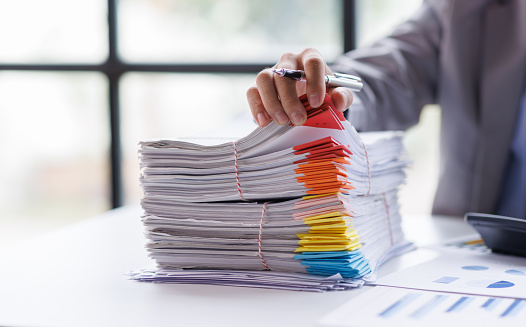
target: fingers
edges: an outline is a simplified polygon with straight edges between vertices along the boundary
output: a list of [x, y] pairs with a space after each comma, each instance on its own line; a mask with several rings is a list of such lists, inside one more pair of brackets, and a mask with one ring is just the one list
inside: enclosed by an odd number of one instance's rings
[[353, 96], [352, 91], [344, 87], [338, 87], [336, 88], [329, 88], [327, 92], [328, 94], [332, 99], [335, 106], [335, 109], [342, 112], [348, 109], [351, 104], [352, 104], [353, 100]]
[[330, 70], [327, 66], [321, 55], [315, 49], [306, 49], [300, 56], [305, 73], [307, 82], [306, 83], [306, 92], [310, 105], [315, 108], [321, 106], [326, 90], [325, 75], [329, 74]]
[[[277, 117], [284, 113], [289, 120], [295, 125], [302, 125], [306, 120], [307, 116], [306, 111], [303, 105], [299, 100], [299, 95], [297, 91], [297, 83], [302, 83], [290, 78], [280, 77], [273, 73], [272, 74], [275, 89], [280, 101], [283, 112], [278, 111], [279, 108], [270, 108], [266, 107], [267, 111], [271, 112], [276, 111], [275, 116]], [[298, 65], [298, 55], [286, 53], [282, 55], [280, 60], [276, 66], [281, 68], [296, 69], [302, 69], [301, 65]]]
[[266, 69], [259, 73], [256, 79], [256, 84], [259, 95], [264, 108], [271, 119], [275, 121], [278, 124], [282, 125], [287, 123], [289, 119], [282, 105], [278, 92], [276, 88], [274, 79], [275, 75], [270, 69]]
[[249, 105], [252, 115], [256, 121], [257, 124], [262, 127], [267, 126], [271, 119], [264, 106], [258, 91], [257, 87], [254, 85], [248, 89], [246, 94]]
[[[298, 96], [306, 92], [312, 107], [318, 107], [322, 104], [326, 90], [325, 75], [332, 73], [317, 50], [313, 49], [307, 49], [299, 54], [285, 53], [274, 67], [304, 70], [307, 82], [299, 82], [291, 78], [281, 77], [273, 73], [271, 69], [266, 69], [259, 73], [256, 79], [256, 85], [247, 90], [247, 98], [252, 114], [257, 122], [260, 126], [265, 126], [272, 120], [281, 125], [288, 123], [290, 121], [295, 125], [301, 125], [306, 121], [307, 115], [304, 107], [299, 100]], [[349, 102], [342, 97], [342, 103]]]

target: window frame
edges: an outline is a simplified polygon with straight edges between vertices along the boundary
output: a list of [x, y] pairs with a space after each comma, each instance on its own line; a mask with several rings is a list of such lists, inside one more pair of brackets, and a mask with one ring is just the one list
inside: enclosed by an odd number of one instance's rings
[[[108, 97], [110, 140], [110, 150], [109, 159], [110, 163], [111, 207], [116, 208], [123, 205], [122, 159], [120, 122], [119, 89], [120, 79], [124, 73], [135, 72], [195, 73], [227, 73], [254, 74], [267, 67], [274, 65], [274, 63], [257, 62], [252, 64], [241, 64], [231, 63], [217, 64], [213, 63], [207, 64], [180, 64], [176, 63], [170, 64], [152, 64], [128, 63], [123, 61], [119, 58], [117, 48], [118, 41], [117, 20], [117, 0], [108, 0], [108, 56], [106, 62], [99, 64], [43, 64], [39, 63], [33, 64], [0, 64], [0, 71], [39, 71], [68, 72], [97, 72], [105, 75], [108, 81]], [[343, 39], [343, 48], [346, 53], [356, 47], [356, 5], [355, 0], [341, 0], [343, 19], [342, 29]]]

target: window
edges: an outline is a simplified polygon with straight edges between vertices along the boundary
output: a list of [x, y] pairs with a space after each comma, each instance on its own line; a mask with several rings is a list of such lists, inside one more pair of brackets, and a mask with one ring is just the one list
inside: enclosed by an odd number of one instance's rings
[[245, 92], [261, 69], [274, 64], [285, 51], [298, 52], [307, 47], [317, 47], [328, 61], [359, 44], [385, 33], [391, 25], [409, 15], [419, 1], [357, 0], [290, 0], [286, 1], [202, 0], [66, 0], [21, 0], [0, 2], [0, 66], [0, 145], [2, 149], [0, 199], [5, 219], [1, 221], [27, 233], [45, 220], [53, 226], [83, 218], [123, 204], [136, 204], [141, 196], [138, 181], [137, 142], [144, 139], [184, 137], [214, 127], [247, 110]]
[[278, 0], [258, 1], [234, 0], [212, 1], [207, 0], [191, 1], [170, 1], [129, 0], [118, 2], [118, 53], [125, 62], [199, 64], [208, 63], [220, 63], [234, 65], [241, 63], [251, 63], [264, 64], [274, 62], [284, 51], [299, 52], [308, 45], [317, 48], [330, 58], [334, 58], [343, 51], [342, 11], [342, 3], [338, 1], [293, 0], [283, 1]]
[[[51, 227], [83, 218], [126, 203], [138, 203], [137, 141], [149, 138], [172, 138], [189, 135], [221, 123], [246, 109], [245, 90], [252, 83], [257, 72], [274, 63], [284, 51], [299, 51], [308, 46], [318, 47], [329, 59], [351, 47], [354, 41], [353, 30], [344, 30], [344, 18], [353, 17], [354, 2], [337, 0], [326, 1], [306, 0], [251, 2], [240, 0], [213, 1], [205, 0], [52, 0], [44, 2], [36, 0], [22, 0], [0, 3], [0, 74], [0, 143], [2, 150], [0, 196], [3, 212], [1, 222], [3, 231], [29, 235], [44, 225]], [[203, 88], [207, 88], [207, 99], [203, 95]]]
[[108, 151], [109, 137], [108, 125], [107, 81], [100, 72], [52, 72], [2, 71], [0, 75], [0, 146], [2, 153], [0, 167], [0, 207], [3, 211], [0, 215], [0, 244], [24, 236], [39, 232], [107, 210], [110, 193]]
[[[246, 89], [254, 83], [256, 74], [265, 67], [273, 65], [285, 51], [298, 52], [309, 46], [317, 48], [329, 58], [334, 58], [344, 50], [343, 5], [342, 1], [290, 0], [285, 2], [277, 0], [263, 2], [239, 0], [215, 1], [164, 1], [133, 0], [119, 2], [117, 19], [118, 23], [118, 53], [124, 62], [131, 65], [164, 65], [171, 73], [134, 70], [123, 75], [120, 84], [120, 97], [122, 129], [122, 156], [124, 203], [137, 203], [142, 196], [138, 181], [139, 170], [137, 156], [137, 143], [142, 140], [167, 138], [171, 139], [194, 135], [227, 122], [237, 115], [248, 110], [245, 97]], [[291, 21], [289, 13], [296, 13]], [[348, 36], [353, 36], [352, 31], [348, 31]], [[347, 11], [352, 8], [347, 4]]]

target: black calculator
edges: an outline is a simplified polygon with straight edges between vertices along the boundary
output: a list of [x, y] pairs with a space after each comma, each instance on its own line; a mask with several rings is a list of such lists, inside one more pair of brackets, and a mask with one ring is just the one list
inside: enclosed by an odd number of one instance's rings
[[526, 220], [522, 219], [496, 215], [479, 213], [467, 213], [465, 216], [465, 221], [475, 228], [483, 240], [486, 246], [494, 252], [514, 255], [526, 257]]

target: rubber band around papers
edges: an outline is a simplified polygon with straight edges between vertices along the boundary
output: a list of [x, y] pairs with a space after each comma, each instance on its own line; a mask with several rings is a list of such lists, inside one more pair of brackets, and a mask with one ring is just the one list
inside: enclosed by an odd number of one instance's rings
[[268, 266], [263, 258], [262, 253], [262, 245], [261, 247], [262, 234], [263, 220], [265, 215], [266, 209], [268, 202], [267, 202], [263, 204], [262, 212], [259, 227], [259, 234], [257, 242], [258, 244], [258, 255], [262, 263], [266, 270], [270, 270], [269, 266]]
[[239, 178], [238, 163], [237, 146], [237, 142], [235, 141], [233, 142], [234, 156], [234, 164], [236, 181], [239, 197], [244, 201], [248, 201], [243, 196], [241, 190], [240, 180]]
[[389, 232], [390, 236], [391, 245], [395, 244], [394, 243], [394, 238], [392, 228], [390, 212], [390, 208], [388, 204], [385, 192], [383, 193], [382, 193], [384, 205], [385, 206], [386, 214], [388, 225]]
[[371, 175], [370, 164], [366, 146], [365, 145], [364, 141], [360, 138], [361, 143], [364, 150], [365, 155], [367, 164], [368, 182], [368, 189], [366, 195], [367, 196], [371, 195], [370, 194], [371, 188]]
[[[262, 255], [262, 249], [261, 242], [262, 236], [263, 222], [268, 202], [264, 203], [262, 208], [262, 212], [259, 225], [259, 232], [257, 241], [258, 245], [258, 255], [263, 265], [266, 270], [271, 270], [267, 264]], [[237, 142], [233, 141], [234, 155], [234, 165], [236, 177], [236, 181], [239, 197], [244, 201], [249, 201], [244, 198], [241, 191], [241, 187], [239, 177], [238, 161], [237, 148]]]

